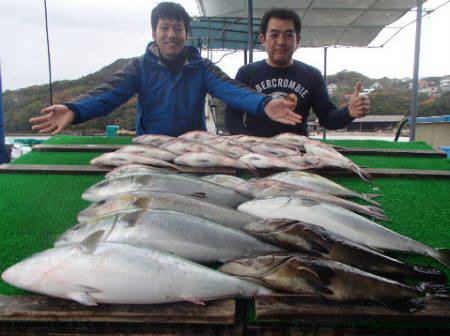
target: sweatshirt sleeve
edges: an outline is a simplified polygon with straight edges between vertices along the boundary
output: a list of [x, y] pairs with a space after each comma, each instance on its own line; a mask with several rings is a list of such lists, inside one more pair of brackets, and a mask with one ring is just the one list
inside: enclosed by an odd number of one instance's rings
[[223, 101], [228, 105], [233, 108], [257, 115], [265, 116], [264, 108], [268, 101], [272, 99], [271, 97], [260, 93], [245, 85], [236, 80], [233, 80], [209, 60], [205, 59], [203, 61], [205, 68], [205, 80], [208, 92]]
[[124, 103], [137, 93], [139, 85], [138, 75], [139, 75], [137, 62], [133, 59], [121, 70], [112, 75], [109, 80], [84, 94], [78, 96], [64, 105], [70, 108], [75, 114], [75, 119], [72, 124], [82, 123], [97, 117], [106, 115]]
[[[234, 135], [237, 134], [244, 134], [245, 132], [244, 124], [243, 124], [245, 112], [227, 105], [225, 111], [225, 124], [230, 134]], [[235, 79], [242, 83], [248, 84], [245, 73], [242, 67], [238, 70]]]
[[321, 125], [325, 128], [335, 130], [344, 127], [349, 124], [354, 120], [349, 114], [349, 111], [347, 106], [343, 108], [339, 109], [331, 102], [324, 79], [321, 73], [317, 70], [314, 70], [318, 72], [316, 74], [317, 82], [316, 89], [313, 97], [312, 108], [314, 112], [317, 116]]

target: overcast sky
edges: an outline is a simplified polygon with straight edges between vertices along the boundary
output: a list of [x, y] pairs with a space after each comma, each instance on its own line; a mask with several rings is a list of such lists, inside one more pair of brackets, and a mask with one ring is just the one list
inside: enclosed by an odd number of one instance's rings
[[[98, 70], [120, 58], [127, 58], [143, 54], [151, 35], [150, 24], [150, 12], [157, 2], [153, 0], [47, 0], [49, 22], [53, 80], [76, 79]], [[43, 0], [0, 0], [0, 58], [2, 70], [3, 90], [21, 88], [48, 82], [48, 73]], [[344, 69], [357, 71], [373, 78], [389, 77], [393, 78], [412, 77], [413, 63], [415, 24], [406, 28], [383, 48], [330, 48], [328, 52], [328, 74], [333, 74]], [[423, 21], [422, 32], [420, 77], [450, 75], [450, 44], [448, 38], [450, 31], [450, 5], [445, 5], [439, 10], [425, 17]], [[301, 48], [294, 54], [295, 58], [323, 70], [323, 48]], [[237, 70], [243, 63], [243, 55], [239, 53], [224, 58], [218, 65], [232, 77]], [[191, 15], [198, 15], [194, 0], [181, 2]], [[423, 7], [427, 9], [434, 8], [447, 0], [428, 0]], [[265, 53], [255, 53], [254, 60], [265, 59]], [[223, 53], [215, 53], [212, 60], [218, 60]], [[380, 36], [373, 44], [380, 44], [385, 37]], [[414, 13], [410, 13], [410, 17], [402, 21], [408, 21], [415, 18]]]

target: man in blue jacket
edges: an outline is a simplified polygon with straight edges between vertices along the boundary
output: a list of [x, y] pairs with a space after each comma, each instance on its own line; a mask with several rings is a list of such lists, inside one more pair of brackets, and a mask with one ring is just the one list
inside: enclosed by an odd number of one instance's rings
[[268, 117], [276, 122], [294, 125], [301, 121], [301, 116], [291, 111], [295, 104], [286, 101], [274, 100], [269, 96], [259, 93], [235, 80], [231, 79], [209, 60], [202, 58], [198, 50], [185, 45], [189, 28], [190, 17], [181, 5], [163, 1], [152, 10], [151, 18], [153, 42], [148, 45], [144, 55], [133, 59], [120, 71], [114, 74], [107, 82], [63, 105], [53, 105], [42, 110], [43, 116], [30, 119], [34, 129], [42, 133], [56, 134], [70, 124], [78, 124], [97, 117], [106, 115], [136, 94], [138, 95], [136, 122], [137, 134], [161, 134], [177, 136], [189, 131], [198, 130], [206, 130], [204, 111], [205, 94], [209, 93], [236, 108], [261, 117]]
[[298, 102], [295, 110], [302, 118], [302, 122], [297, 125], [287, 125], [275, 122], [260, 115], [246, 113], [246, 111], [240, 110], [229, 104], [225, 113], [226, 126], [231, 134], [247, 134], [256, 136], [269, 137], [286, 132], [308, 135], [307, 122], [311, 107], [324, 128], [333, 129], [342, 128], [357, 118], [367, 115], [370, 107], [370, 102], [366, 96], [359, 95], [361, 84], [357, 83], [354, 92], [350, 97], [348, 106], [339, 109], [330, 101], [324, 79], [319, 70], [302, 62], [293, 59], [292, 55], [299, 45], [301, 37], [301, 21], [296, 12], [285, 8], [272, 8], [265, 13], [261, 21], [261, 30], [260, 39], [268, 54], [267, 59], [243, 66], [237, 72], [236, 79], [262, 93], [270, 95], [275, 99], [283, 99], [289, 95], [295, 97]]

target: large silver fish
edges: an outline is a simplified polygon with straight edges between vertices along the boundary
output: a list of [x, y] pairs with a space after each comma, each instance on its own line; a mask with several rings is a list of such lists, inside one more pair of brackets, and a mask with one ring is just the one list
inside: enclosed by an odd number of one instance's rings
[[125, 165], [119, 166], [113, 169], [105, 175], [105, 179], [113, 178], [125, 175], [142, 173], [144, 174], [149, 172], [170, 173], [176, 174], [177, 172], [176, 171], [163, 168], [158, 168], [140, 164], [129, 164]]
[[261, 241], [242, 231], [225, 226], [203, 218], [175, 211], [165, 210], [139, 209], [92, 219], [88, 222], [79, 224], [68, 230], [56, 240], [55, 246], [60, 246], [82, 241], [94, 232], [100, 230], [106, 231], [101, 240], [122, 243], [146, 246], [169, 252], [186, 259], [203, 264], [208, 264], [227, 261], [244, 256], [283, 251], [281, 248]]
[[316, 257], [340, 262], [368, 272], [396, 279], [403, 279], [407, 277], [412, 277], [429, 282], [447, 283], [447, 280], [443, 274], [436, 270], [429, 268], [419, 267], [407, 264], [383, 254], [364, 245], [353, 242], [341, 236], [334, 234], [319, 226], [299, 221], [282, 219], [278, 220], [256, 221], [248, 224], [243, 227], [244, 231], [267, 242], [284, 248], [288, 250], [295, 251]]
[[191, 131], [177, 137], [180, 139], [183, 139], [200, 142], [205, 142], [212, 139], [220, 138], [220, 136], [215, 134], [209, 133], [205, 131]]
[[291, 171], [289, 172], [284, 172], [275, 174], [268, 177], [268, 178], [300, 186], [309, 189], [320, 192], [324, 192], [332, 195], [344, 197], [358, 197], [365, 200], [370, 203], [377, 205], [380, 205], [370, 198], [374, 197], [378, 195], [362, 194], [354, 191], [344, 187], [328, 179], [319, 175], [305, 172], [301, 171]]
[[143, 189], [170, 192], [189, 196], [202, 197], [216, 204], [234, 207], [250, 199], [232, 189], [197, 178], [172, 174], [164, 174], [151, 172], [147, 174], [141, 174], [127, 175], [102, 181], [90, 187], [83, 193], [82, 198], [88, 201], [95, 202], [99, 202], [104, 200], [119, 193]]
[[217, 154], [223, 154], [214, 148], [209, 146], [205, 144], [190, 140], [179, 138], [175, 138], [170, 141], [161, 145], [159, 148], [175, 153], [179, 155], [192, 152], [205, 152]]
[[446, 250], [436, 249], [399, 234], [391, 230], [368, 219], [343, 208], [334, 206], [326, 203], [298, 197], [273, 197], [275, 198], [258, 199], [249, 201], [240, 205], [237, 210], [253, 215], [268, 219], [290, 219], [302, 221], [320, 226], [335, 234], [342, 236], [354, 242], [372, 247], [372, 248], [383, 251], [393, 251], [417, 254], [432, 257], [448, 267], [450, 267], [450, 251]]
[[297, 196], [304, 197], [333, 204], [347, 209], [351, 211], [367, 215], [382, 220], [389, 220], [389, 218], [384, 215], [382, 210], [378, 207], [361, 205], [348, 200], [331, 195], [323, 192], [319, 192], [277, 180], [267, 179], [251, 179], [253, 180], [243, 182], [235, 186], [235, 190], [236, 190], [252, 198], [258, 198], [282, 196]]
[[150, 146], [138, 145], [129, 145], [123, 147], [116, 151], [116, 153], [120, 152], [121, 153], [128, 153], [141, 156], [147, 157], [154, 158], [166, 161], [173, 161], [178, 155], [160, 148]]
[[97, 166], [118, 166], [132, 164], [142, 164], [155, 167], [163, 167], [172, 168], [178, 171], [178, 167], [170, 163], [163, 160], [157, 159], [152, 157], [148, 157], [140, 155], [122, 152], [109, 152], [97, 157], [90, 161], [91, 164]]
[[330, 146], [322, 142], [309, 139], [309, 141], [304, 145], [306, 152], [325, 158], [329, 158], [331, 162], [337, 162], [337, 164], [345, 168], [354, 172], [361, 177], [364, 181], [371, 181], [372, 177], [363, 169], [357, 165], [352, 161], [338, 152]]
[[151, 146], [158, 147], [164, 143], [168, 142], [174, 138], [170, 136], [165, 135], [153, 134], [145, 134], [147, 135], [143, 135], [133, 138], [132, 142], [135, 144], [147, 145]]
[[228, 226], [240, 229], [244, 225], [259, 219], [260, 218], [239, 212], [232, 208], [217, 205], [207, 201], [193, 197], [189, 197], [173, 193], [147, 190], [140, 190], [116, 195], [100, 203], [95, 203], [78, 213], [78, 221], [83, 222], [115, 212], [126, 210], [139, 209], [173, 210], [200, 217]]
[[212, 175], [208, 175], [200, 177], [201, 179], [227, 187], [233, 189], [238, 185], [247, 181], [243, 179], [233, 175], [215, 174]]
[[277, 290], [295, 294], [318, 296], [335, 301], [366, 301], [370, 300], [390, 307], [422, 297], [427, 294], [420, 290], [358, 269], [338, 262], [292, 254], [282, 254], [243, 258], [227, 263], [219, 268], [223, 272], [256, 282]]
[[241, 157], [239, 160], [240, 161], [247, 164], [249, 166], [262, 169], [285, 169], [296, 170], [303, 169], [300, 166], [292, 164], [281, 159], [275, 156], [260, 154], [254, 153], [250, 153], [252, 154], [247, 154]]
[[202, 152], [188, 152], [176, 158], [175, 161], [176, 164], [181, 165], [192, 167], [197, 167], [201, 168], [208, 167], [228, 167], [240, 169], [251, 170], [254, 168], [247, 164], [242, 161], [229, 157], [221, 153], [218, 154], [214, 153]]
[[252, 152], [246, 149], [237, 142], [227, 138], [222, 137], [222, 138], [213, 139], [208, 141], [207, 144], [212, 147], [227, 155], [236, 159], [240, 159], [239, 158], [244, 155]]
[[290, 155], [295, 155], [299, 154], [299, 150], [292, 149], [284, 145], [275, 144], [269, 143], [262, 143], [251, 147], [251, 152], [256, 153], [275, 156], [279, 158], [283, 158]]
[[261, 286], [216, 271], [191, 262], [162, 251], [125, 244], [98, 241], [104, 232], [100, 231], [94, 233], [78, 244], [53, 248], [34, 255], [7, 269], [2, 275], [3, 280], [12, 285], [26, 290], [61, 298], [74, 300], [82, 304], [93, 306], [99, 303], [124, 304], [152, 304], [182, 301], [189, 301], [201, 304], [207, 300], [228, 297], [252, 297], [260, 295], [269, 295], [271, 291]]

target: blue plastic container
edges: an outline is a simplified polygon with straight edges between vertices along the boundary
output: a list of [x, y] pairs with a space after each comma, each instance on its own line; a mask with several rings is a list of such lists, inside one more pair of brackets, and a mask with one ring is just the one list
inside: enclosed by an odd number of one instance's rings
[[119, 130], [119, 126], [117, 125], [107, 125], [106, 130], [106, 136], [113, 137], [117, 136], [117, 131]]
[[443, 151], [446, 152], [447, 155], [447, 159], [448, 157], [450, 160], [450, 146], [442, 146], [438, 147]]

